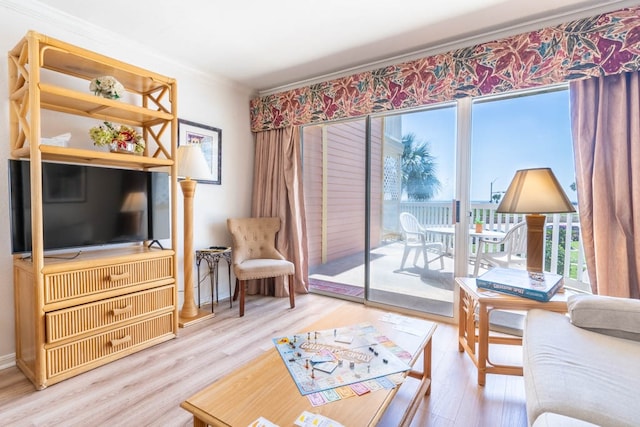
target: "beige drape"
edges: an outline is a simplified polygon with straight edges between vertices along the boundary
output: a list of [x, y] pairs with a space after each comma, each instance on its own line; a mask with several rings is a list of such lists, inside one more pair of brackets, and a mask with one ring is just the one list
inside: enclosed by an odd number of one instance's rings
[[[260, 132], [256, 134], [252, 213], [252, 217], [265, 217], [272, 216], [281, 218], [281, 228], [277, 236], [276, 247], [285, 257], [295, 265], [295, 292], [308, 293], [308, 263], [305, 212], [302, 188], [302, 164], [299, 127], [290, 127], [282, 129]], [[253, 281], [249, 287], [249, 294], [259, 293], [280, 296], [287, 296], [288, 292], [284, 282], [285, 278], [277, 278], [275, 290], [268, 284], [272, 281]]]
[[570, 83], [572, 127], [576, 167], [576, 180], [578, 195], [581, 228], [589, 277], [595, 293], [613, 296], [640, 298], [640, 75], [636, 72], [589, 79]]

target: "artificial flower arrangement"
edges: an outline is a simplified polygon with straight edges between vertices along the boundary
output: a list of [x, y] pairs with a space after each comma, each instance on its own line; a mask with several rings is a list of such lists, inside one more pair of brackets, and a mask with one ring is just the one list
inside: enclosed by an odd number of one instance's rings
[[124, 93], [124, 86], [113, 77], [111, 76], [102, 76], [93, 79], [90, 84], [90, 90], [96, 95], [101, 96], [105, 98], [112, 99], [118, 99], [122, 97]]
[[145, 148], [145, 142], [140, 134], [136, 130], [131, 127], [124, 125], [115, 126], [113, 123], [105, 121], [102, 125], [96, 126], [89, 130], [89, 134], [91, 138], [96, 146], [109, 146], [112, 151], [116, 151], [135, 152], [137, 155], [143, 153]]

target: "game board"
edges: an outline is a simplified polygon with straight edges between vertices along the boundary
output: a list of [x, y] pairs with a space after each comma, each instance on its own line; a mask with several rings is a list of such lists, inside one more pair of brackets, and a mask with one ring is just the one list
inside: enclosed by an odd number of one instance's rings
[[276, 338], [273, 341], [288, 370], [302, 395], [306, 395], [347, 385], [354, 384], [405, 371], [411, 368], [405, 361], [410, 360], [411, 355], [403, 350], [377, 331], [371, 324], [360, 324], [347, 327], [305, 333]]

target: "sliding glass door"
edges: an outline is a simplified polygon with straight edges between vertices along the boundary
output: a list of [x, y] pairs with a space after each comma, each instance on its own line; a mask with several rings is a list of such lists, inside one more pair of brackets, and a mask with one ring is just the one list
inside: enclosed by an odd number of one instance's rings
[[365, 292], [365, 227], [367, 207], [366, 189], [367, 185], [365, 161], [366, 155], [366, 119], [331, 124], [305, 127], [303, 131], [303, 166], [307, 230], [309, 246], [309, 272], [310, 286], [313, 292], [338, 296], [353, 300], [363, 300]]
[[[523, 92], [474, 100], [472, 107], [473, 124], [472, 129], [470, 188], [471, 209], [475, 218], [483, 223], [486, 241], [490, 233], [505, 233], [518, 223], [524, 221], [524, 215], [495, 213], [497, 206], [518, 169], [550, 167], [570, 200], [577, 205], [575, 181], [574, 159], [571, 136], [568, 87], [563, 85], [545, 90]], [[578, 213], [549, 215], [547, 219], [544, 254], [546, 271], [562, 274], [571, 279], [586, 280], [580, 237]], [[475, 264], [475, 253], [478, 248], [474, 246], [468, 272], [470, 275], [483, 274], [492, 264]], [[481, 249], [486, 252], [494, 252], [493, 257], [498, 258], [511, 249], [504, 246], [487, 243]]]
[[[376, 241], [372, 238], [369, 255], [370, 270], [368, 300], [416, 311], [452, 317], [454, 304], [453, 244], [455, 233], [452, 201], [455, 194], [456, 105], [447, 105], [415, 112], [375, 118], [371, 120], [372, 137], [370, 161], [371, 169], [371, 223], [380, 222], [380, 235]], [[376, 131], [383, 136], [377, 138]]]
[[[531, 167], [552, 167], [571, 199], [576, 200], [573, 188], [573, 165], [566, 88], [474, 100], [467, 98], [417, 111], [305, 127], [303, 131], [303, 170], [309, 246], [309, 275], [311, 291], [360, 301], [364, 300], [449, 317], [454, 316], [454, 277], [481, 274], [489, 266], [476, 263], [478, 250], [502, 251], [505, 245], [489, 245], [481, 241], [502, 236], [523, 217], [495, 213], [499, 200], [517, 169]], [[581, 279], [585, 275], [581, 257], [577, 216], [552, 217], [545, 248], [546, 270]]]
[[[453, 316], [453, 243], [454, 236], [452, 203], [455, 186], [455, 104], [415, 113], [350, 121], [305, 127], [303, 131], [303, 154], [305, 198], [309, 247], [309, 275], [311, 291], [356, 300], [366, 300], [446, 316]], [[412, 216], [420, 226], [435, 229], [418, 242], [406, 240], [415, 237], [404, 232], [401, 221], [403, 214]]]

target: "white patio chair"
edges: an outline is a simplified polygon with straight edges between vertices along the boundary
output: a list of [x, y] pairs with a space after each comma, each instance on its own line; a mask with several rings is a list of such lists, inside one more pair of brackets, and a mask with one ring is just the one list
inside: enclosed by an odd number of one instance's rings
[[[474, 269], [474, 277], [478, 276], [479, 269], [481, 265], [497, 267], [509, 268], [513, 266], [525, 266], [526, 262], [527, 240], [526, 242], [527, 229], [526, 222], [523, 221], [513, 226], [502, 239], [496, 240], [488, 240], [483, 238], [479, 238]], [[499, 250], [491, 252], [486, 250], [488, 245], [492, 245]]]
[[[444, 252], [444, 245], [440, 242], [426, 242], [426, 232], [417, 219], [411, 214], [404, 212], [400, 214], [400, 223], [402, 230], [403, 238], [405, 246], [401, 266], [401, 270], [403, 269], [407, 258], [411, 250], [415, 250], [413, 265], [417, 266], [418, 256], [423, 253], [424, 261], [424, 268], [429, 270], [429, 263], [434, 261], [440, 258], [441, 269], [444, 269], [444, 262], [443, 258]], [[429, 252], [437, 254], [435, 258], [429, 260], [428, 255]]]

